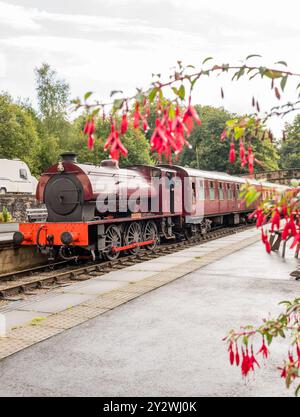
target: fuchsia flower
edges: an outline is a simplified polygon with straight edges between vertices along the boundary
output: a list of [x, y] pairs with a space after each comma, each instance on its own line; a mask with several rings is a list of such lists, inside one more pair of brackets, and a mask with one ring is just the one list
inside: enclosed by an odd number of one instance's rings
[[195, 122], [200, 126], [202, 123], [200, 118], [199, 117], [197, 112], [194, 107], [190, 104], [189, 104], [183, 116], [183, 122], [185, 125], [187, 129], [188, 134], [189, 136], [194, 126], [194, 122]]
[[231, 142], [230, 147], [229, 155], [229, 159], [230, 163], [234, 163], [235, 161], [235, 147], [233, 142]]
[[265, 344], [265, 340], [263, 336], [263, 338], [262, 345], [259, 351], [258, 350], [258, 354], [262, 353], [263, 357], [266, 359], [268, 358], [269, 352], [267, 346]]
[[235, 364], [234, 363], [235, 357], [233, 349], [233, 342], [231, 341], [229, 345], [228, 352], [229, 350], [229, 360], [231, 365]]
[[120, 151], [122, 155], [126, 157], [128, 153], [127, 149], [124, 146], [119, 138], [119, 132], [115, 129], [115, 125], [113, 122], [111, 126], [111, 131], [108, 137], [104, 146], [104, 150], [107, 151], [110, 147], [110, 158], [118, 160], [120, 156]]
[[93, 150], [94, 148], [94, 139], [93, 135], [91, 135], [88, 137], [87, 144], [89, 150]]
[[88, 135], [88, 138], [87, 143], [88, 149], [93, 150], [94, 148], [94, 139], [93, 135], [95, 128], [94, 118], [90, 119], [88, 119], [85, 124], [83, 132], [86, 135]]
[[250, 174], [253, 174], [254, 170], [254, 157], [253, 153], [252, 148], [250, 145], [248, 148], [248, 170]]
[[222, 142], [223, 141], [226, 139], [227, 135], [227, 133], [225, 129], [221, 134], [220, 138]]
[[288, 236], [296, 236], [297, 231], [296, 230], [296, 225], [295, 225], [293, 216], [291, 213], [290, 218], [286, 223], [282, 232], [282, 236], [281, 234], [282, 240], [286, 240]]
[[92, 135], [94, 133], [95, 127], [94, 119], [92, 118], [93, 119], [88, 119], [85, 124], [83, 132], [86, 136], [86, 134], [88, 135]]
[[121, 134], [124, 135], [127, 131], [128, 127], [128, 123], [126, 114], [124, 114], [122, 115], [121, 128]]
[[141, 118], [141, 115], [139, 111], [139, 105], [140, 104], [136, 103], [135, 110], [133, 117], [134, 118], [133, 125], [133, 126], [136, 130], [139, 126], [139, 122]]
[[275, 225], [278, 231], [280, 227], [280, 214], [278, 209], [277, 207], [273, 213], [273, 215], [271, 221], [271, 232], [274, 232]]
[[267, 253], [270, 253], [271, 251], [271, 246], [266, 233], [265, 234], [263, 229], [261, 229], [261, 234], [262, 242], [264, 243]]

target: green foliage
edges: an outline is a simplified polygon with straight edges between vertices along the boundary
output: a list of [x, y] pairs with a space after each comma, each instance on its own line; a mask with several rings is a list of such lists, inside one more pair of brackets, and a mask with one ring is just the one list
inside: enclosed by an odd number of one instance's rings
[[0, 212], [0, 223], [3, 222], [3, 223], [10, 222], [14, 219], [12, 217], [11, 215], [7, 209], [8, 208], [4, 207], [3, 208], [2, 212]]
[[0, 158], [5, 158], [9, 159], [18, 158], [22, 160], [28, 164], [33, 174], [38, 174], [39, 172], [38, 156], [40, 139], [39, 137], [37, 125], [33, 111], [21, 105], [15, 104], [12, 99], [8, 94], [3, 93], [0, 97]]
[[51, 132], [58, 132], [61, 122], [66, 117], [68, 102], [69, 104], [70, 89], [69, 85], [63, 80], [57, 79], [57, 73], [51, 69], [50, 65], [44, 62], [40, 67], [35, 69], [36, 81], [36, 86], [39, 108], [42, 117], [50, 133]]
[[286, 140], [282, 143], [280, 151], [281, 160], [280, 161], [281, 168], [285, 169], [294, 168], [299, 168], [300, 164], [300, 115], [297, 115], [292, 123], [286, 125]]
[[[179, 164], [201, 169], [208, 170], [225, 171], [232, 174], [237, 173], [248, 173], [247, 167], [241, 168], [239, 160], [235, 164], [231, 164], [228, 159], [229, 148], [228, 141], [220, 142], [220, 136], [227, 121], [233, 119], [234, 115], [222, 108], [217, 108], [210, 106], [195, 106], [199, 114], [202, 121], [202, 126], [195, 126], [188, 141], [192, 144], [192, 149], [185, 149], [179, 160]], [[255, 164], [255, 171], [268, 170], [274, 170], [278, 169], [278, 153], [276, 147], [268, 140], [261, 140], [257, 138], [253, 138], [251, 144], [256, 159], [260, 162], [262, 166]], [[237, 140], [241, 136], [237, 127], [235, 133]], [[238, 141], [236, 144], [236, 152], [239, 152]]]

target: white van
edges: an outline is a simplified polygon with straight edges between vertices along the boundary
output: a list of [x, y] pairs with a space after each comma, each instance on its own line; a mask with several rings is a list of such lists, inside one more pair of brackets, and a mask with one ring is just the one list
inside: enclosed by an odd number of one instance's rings
[[28, 166], [26, 163], [18, 159], [8, 160], [10, 159], [0, 159], [0, 194], [3, 195], [9, 193], [18, 193], [35, 194], [37, 185], [37, 179], [33, 176], [32, 176]]

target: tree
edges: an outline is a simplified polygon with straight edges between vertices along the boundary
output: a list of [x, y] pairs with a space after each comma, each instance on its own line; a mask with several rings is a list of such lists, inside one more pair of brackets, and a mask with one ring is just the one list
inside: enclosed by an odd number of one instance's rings
[[67, 121], [67, 108], [69, 103], [70, 89], [69, 84], [64, 81], [57, 78], [57, 73], [47, 63], [43, 63], [39, 68], [35, 68], [37, 97], [38, 99], [39, 110], [44, 126], [49, 134], [54, 134], [61, 139], [65, 136], [69, 128], [69, 124]]
[[[228, 144], [224, 141], [219, 140], [227, 121], [236, 117], [223, 108], [215, 108], [211, 106], [200, 106], [196, 105], [195, 108], [200, 116], [202, 122], [201, 126], [196, 125], [190, 134], [189, 141], [193, 148], [185, 148], [179, 160], [179, 164], [189, 166], [193, 168], [208, 170], [225, 171], [231, 173], [247, 173], [247, 167], [242, 168], [238, 162], [234, 164], [230, 163], [228, 156]], [[258, 137], [252, 137], [251, 144], [254, 153], [259, 163], [255, 167], [255, 171], [268, 170], [274, 170], [278, 169], [278, 162], [279, 157], [276, 147], [268, 140], [259, 140]]]
[[14, 103], [8, 94], [2, 94], [0, 97], [0, 157], [10, 159], [19, 158], [28, 164], [32, 173], [37, 176], [41, 170], [38, 162], [38, 155], [40, 143], [36, 121], [31, 110], [21, 105]]
[[282, 169], [296, 168], [300, 168], [300, 115], [297, 115], [292, 123], [286, 125], [286, 140], [282, 143], [280, 151], [281, 161], [280, 160]]

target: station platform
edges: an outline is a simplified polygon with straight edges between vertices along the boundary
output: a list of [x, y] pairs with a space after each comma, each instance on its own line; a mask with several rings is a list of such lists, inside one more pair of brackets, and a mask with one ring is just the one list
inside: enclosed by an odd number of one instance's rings
[[255, 378], [246, 386], [242, 380], [239, 369], [229, 367], [226, 347], [221, 340], [229, 330], [247, 324], [258, 324], [269, 314], [276, 314], [281, 310], [277, 303], [284, 299], [295, 298], [299, 291], [299, 283], [290, 277], [289, 273], [296, 268], [297, 262], [289, 251], [285, 260], [276, 254], [268, 255], [259, 241], [260, 237], [258, 230], [253, 229], [209, 242], [79, 283], [70, 285], [47, 294], [25, 301], [19, 301], [0, 309], [6, 320], [8, 331], [5, 337], [0, 338], [0, 395], [27, 396], [33, 395], [98, 396], [244, 396], [280, 396], [293, 395], [292, 389], [289, 393], [280, 381], [277, 367], [285, 356], [287, 347], [284, 340], [272, 350], [272, 356], [266, 368], [256, 372]]

